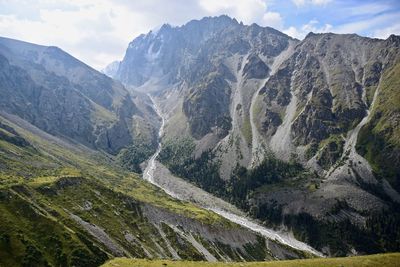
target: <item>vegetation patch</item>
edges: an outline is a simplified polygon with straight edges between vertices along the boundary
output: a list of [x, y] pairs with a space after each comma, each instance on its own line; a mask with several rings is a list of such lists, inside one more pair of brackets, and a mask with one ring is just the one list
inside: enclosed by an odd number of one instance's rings
[[343, 154], [343, 150], [345, 142], [342, 136], [340, 135], [331, 135], [329, 138], [322, 141], [319, 146], [319, 151], [320, 151], [317, 157], [317, 160], [318, 164], [326, 170], [330, 168], [331, 166], [335, 165], [338, 160], [340, 159], [342, 154]]
[[140, 164], [150, 157], [154, 153], [156, 149], [154, 145], [147, 143], [149, 142], [135, 141], [132, 145], [127, 148], [122, 149], [119, 153], [117, 157], [117, 161], [125, 168], [136, 173], [142, 173], [140, 166]]
[[272, 156], [267, 156], [260, 165], [253, 169], [249, 170], [243, 167], [237, 167], [227, 187], [227, 194], [230, 202], [246, 210], [250, 208], [246, 201], [256, 190], [260, 190], [260, 188], [267, 188], [271, 186], [280, 185], [293, 179], [300, 176], [305, 171], [301, 165], [295, 162], [287, 163], [277, 159]]
[[195, 146], [191, 139], [179, 139], [175, 141], [167, 141], [164, 145], [159, 157], [160, 162], [166, 165], [170, 171], [180, 177], [185, 178], [196, 185], [211, 193], [221, 196], [224, 188], [225, 182], [220, 177], [218, 171], [219, 165], [216, 161], [212, 151], [203, 152], [199, 158], [194, 158], [193, 153]]
[[361, 129], [358, 137], [356, 149], [358, 153], [367, 159], [371, 165], [376, 175], [380, 178], [385, 178], [398, 191], [400, 191], [400, 165], [392, 162], [400, 162], [400, 124], [398, 123], [400, 118], [400, 94], [397, 92], [400, 87], [400, 64], [396, 64], [384, 72], [379, 89], [379, 94], [377, 98], [371, 114], [371, 120]]

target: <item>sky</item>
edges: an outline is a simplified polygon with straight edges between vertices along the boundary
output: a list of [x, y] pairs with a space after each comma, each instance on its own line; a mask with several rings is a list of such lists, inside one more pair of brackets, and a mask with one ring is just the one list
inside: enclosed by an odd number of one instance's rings
[[39, 44], [57, 46], [89, 65], [99, 70], [115, 60], [121, 60], [130, 41], [139, 35], [145, 33], [166, 23], [176, 26], [180, 26], [193, 19], [200, 19], [205, 16], [229, 15], [246, 24], [256, 23], [262, 26], [270, 26], [301, 40], [310, 32], [356, 33], [363, 36], [386, 39], [390, 34], [400, 35], [400, 0], [383, 0], [379, 1], [365, 0], [224, 0], [70, 0], [0, 0], [0, 36], [18, 39]]

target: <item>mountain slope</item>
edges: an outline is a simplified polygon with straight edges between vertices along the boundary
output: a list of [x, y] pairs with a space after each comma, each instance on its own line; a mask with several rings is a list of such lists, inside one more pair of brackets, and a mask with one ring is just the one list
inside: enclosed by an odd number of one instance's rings
[[139, 109], [123, 86], [79, 61], [56, 47], [40, 46], [6, 38], [0, 38], [1, 89], [1, 110], [20, 116], [49, 133], [70, 138], [89, 147], [103, 150], [110, 153], [115, 154], [132, 143], [139, 133], [134, 129], [134, 124], [141, 124], [141, 128], [148, 133], [148, 138], [143, 140], [150, 143], [154, 141], [152, 132], [155, 125], [142, 123], [143, 119], [147, 120], [152, 114], [145, 110]]
[[[400, 226], [397, 205], [400, 200], [398, 188], [398, 89], [399, 37], [395, 36], [382, 40], [344, 34], [309, 34], [301, 43], [273, 29], [254, 25], [246, 26], [224, 16], [192, 21], [180, 27], [163, 26], [160, 31], [141, 36], [131, 42], [115, 76], [134, 91], [151, 92], [157, 95], [156, 101], [161, 107], [166, 123], [159, 160], [176, 175], [184, 178], [202, 188], [234, 203], [268, 224], [278, 226], [284, 225], [295, 232], [295, 236], [330, 254], [337, 255], [398, 250], [400, 244], [395, 240]], [[204, 33], [193, 43], [184, 41], [199, 32]], [[139, 60], [137, 55], [147, 55], [146, 60]], [[387, 225], [384, 220], [394, 222]], [[383, 233], [375, 229], [386, 229]], [[344, 234], [346, 238], [338, 239]]]
[[[368, 160], [371, 165], [374, 172], [380, 179], [386, 179], [399, 193], [400, 171], [397, 164], [391, 164], [394, 162], [399, 162], [400, 151], [399, 136], [400, 132], [399, 121], [399, 113], [400, 101], [398, 92], [399, 84], [399, 78], [400, 64], [398, 58], [399, 54], [392, 50], [388, 50], [388, 56], [398, 59], [387, 64], [386, 69], [381, 79], [380, 92], [377, 96], [376, 103], [372, 109], [369, 122], [360, 130], [359, 136], [357, 142], [357, 151]], [[387, 42], [394, 44], [398, 47], [399, 39], [397, 36], [390, 36]]]
[[[222, 140], [220, 149], [231, 151], [219, 154], [225, 166], [221, 174], [226, 179], [237, 163], [248, 166], [252, 164], [253, 159], [251, 147], [252, 139], [252, 123], [250, 119], [250, 108], [253, 95], [263, 84], [269, 73], [275, 59], [283, 60], [278, 56], [284, 51], [290, 51], [297, 41], [271, 28], [264, 28], [254, 24], [249, 26], [240, 24], [235, 20], [225, 16], [220, 16], [190, 22], [180, 27], [163, 26], [158, 32], [140, 36], [130, 43], [125, 56], [119, 67], [115, 78], [136, 90], [150, 92], [155, 91], [163, 94], [162, 105], [167, 112], [166, 139], [172, 139], [183, 136], [194, 137], [196, 144], [196, 155], [200, 155], [204, 151], [211, 149]], [[239, 150], [231, 147], [232, 139], [238, 139]], [[138, 55], [147, 55], [147, 60], [142, 60]], [[137, 75], [145, 77], [138, 80]], [[230, 161], [231, 157], [235, 158], [234, 162]]]
[[287, 248], [271, 240], [266, 240], [252, 232], [230, 222], [212, 212], [200, 209], [191, 204], [172, 199], [161, 190], [157, 189], [133, 174], [122, 169], [103, 154], [48, 134], [16, 116], [8, 115], [0, 118], [0, 178], [0, 249], [0, 264], [8, 266], [24, 266], [28, 265], [43, 266], [53, 265], [58, 266], [97, 266], [106, 260], [118, 256], [148, 258], [163, 258], [197, 260], [260, 260], [276, 258], [291, 258], [306, 257], [304, 253]]

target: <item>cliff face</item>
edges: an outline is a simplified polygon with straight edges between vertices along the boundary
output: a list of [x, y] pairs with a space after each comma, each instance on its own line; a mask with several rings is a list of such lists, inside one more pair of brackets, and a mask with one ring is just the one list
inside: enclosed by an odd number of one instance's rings
[[[278, 158], [287, 161], [294, 157], [305, 165], [318, 172], [324, 183], [315, 194], [322, 194], [324, 198], [342, 198], [352, 203], [351, 207], [359, 211], [365, 210], [379, 202], [384, 203], [385, 195], [392, 201], [399, 202], [399, 194], [392, 188], [398, 188], [398, 169], [377, 164], [378, 157], [382, 163], [382, 157], [392, 158], [397, 163], [399, 146], [393, 138], [398, 134], [398, 96], [393, 95], [397, 84], [394, 77], [399, 61], [399, 50], [398, 37], [393, 36], [386, 40], [379, 40], [360, 37], [356, 35], [309, 34], [295, 49], [291, 57], [281, 65], [276, 74], [272, 75], [259, 94], [261, 110], [257, 126], [267, 147], [271, 149]], [[373, 156], [370, 151], [377, 151], [378, 143], [383, 150]], [[273, 123], [279, 116], [281, 123]], [[368, 136], [374, 136], [375, 142]], [[387, 169], [386, 175], [381, 174]], [[375, 197], [381, 200], [375, 202]], [[353, 199], [355, 193], [358, 197]]]

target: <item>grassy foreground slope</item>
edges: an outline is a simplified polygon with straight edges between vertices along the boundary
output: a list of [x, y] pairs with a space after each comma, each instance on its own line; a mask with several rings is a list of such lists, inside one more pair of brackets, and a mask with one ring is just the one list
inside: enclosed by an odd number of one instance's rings
[[[0, 116], [0, 266], [98, 266], [114, 256], [144, 257], [172, 257], [167, 249], [175, 244], [169, 244], [162, 237], [159, 231], [143, 213], [147, 210], [181, 216], [206, 224], [220, 225], [227, 229], [234, 226], [213, 213], [198, 208], [189, 204], [174, 200], [158, 189], [141, 180], [137, 175], [125, 171], [112, 164], [112, 159], [107, 158], [106, 154], [98, 153], [51, 136], [12, 116], [13, 122]], [[182, 259], [205, 259], [195, 249], [174, 249]], [[165, 231], [169, 230], [171, 238], [176, 237], [175, 232], [170, 229], [168, 225], [163, 225]], [[191, 244], [183, 243], [189, 248]]]
[[144, 181], [137, 175], [119, 167], [112, 156], [48, 134], [17, 117], [7, 114], [0, 114], [0, 266], [98, 266], [115, 257], [123, 257], [157, 259], [210, 260], [252, 261], [309, 257], [305, 253], [280, 245], [272, 240], [268, 240], [236, 225], [214, 213], [200, 208], [192, 204], [171, 198], [162, 190]]
[[269, 262], [234, 263], [219, 263], [197, 262], [182, 261], [150, 260], [119, 258], [114, 259], [101, 266], [103, 267], [158, 267], [162, 266], [179, 267], [197, 267], [201, 266], [210, 267], [323, 267], [356, 267], [360, 266], [367, 267], [371, 266], [372, 267], [378, 266], [383, 267], [395, 267], [400, 266], [400, 253], [392, 253], [388, 254], [379, 254], [364, 256], [337, 258], [324, 258], [300, 260], [277, 261]]

